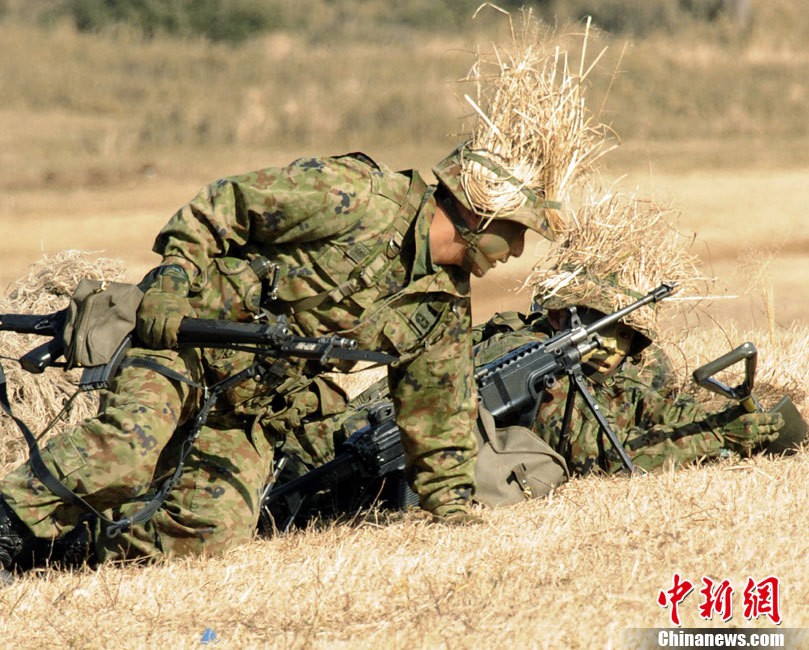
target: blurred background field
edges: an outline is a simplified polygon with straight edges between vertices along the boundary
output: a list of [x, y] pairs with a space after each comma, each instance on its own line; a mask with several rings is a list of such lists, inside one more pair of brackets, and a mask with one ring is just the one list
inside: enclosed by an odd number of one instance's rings
[[[202, 185], [218, 177], [307, 155], [362, 150], [396, 168], [415, 167], [424, 172], [459, 140], [465, 109], [461, 80], [472, 63], [475, 46], [503, 36], [509, 24], [498, 11], [484, 7], [473, 20], [476, 0], [415, 0], [394, 4], [364, 0], [259, 1], [229, 0], [142, 2], [91, 0], [4, 0], [0, 5], [0, 229], [15, 236], [2, 238], [0, 285], [7, 286], [44, 252], [80, 247], [123, 257], [135, 278], [155, 263], [150, 243], [162, 223]], [[561, 31], [582, 33], [582, 16], [591, 14], [600, 33], [590, 44], [590, 54], [608, 48], [591, 81], [591, 106], [615, 131], [622, 145], [605, 158], [606, 176], [682, 210], [681, 228], [698, 233], [697, 250], [732, 295], [748, 295], [750, 270], [738, 275], [739, 259], [768, 262], [759, 279], [771, 283], [779, 318], [786, 323], [809, 312], [809, 303], [800, 285], [801, 254], [809, 245], [801, 211], [809, 202], [809, 120], [805, 119], [809, 90], [809, 17], [798, 0], [747, 2], [736, 0], [624, 1], [548, 0], [531, 6]], [[482, 285], [480, 305], [495, 295], [493, 308], [525, 305], [526, 296], [511, 296], [525, 269], [515, 267], [495, 275]], [[717, 312], [749, 321], [762, 310], [747, 298], [718, 303]], [[521, 3], [503, 2], [502, 8], [515, 10]]]
[[[154, 236], [173, 211], [216, 177], [289, 161], [297, 156], [362, 150], [395, 168], [415, 167], [424, 173], [460, 139], [465, 108], [461, 80], [474, 60], [475, 46], [504, 36], [509, 23], [491, 7], [472, 19], [478, 0], [140, 0], [0, 0], [0, 288], [25, 275], [29, 265], [65, 249], [91, 250], [122, 262], [129, 279], [136, 280], [159, 260], [149, 251]], [[208, 624], [233, 647], [504, 647], [620, 647], [621, 627], [666, 626], [669, 613], [656, 605], [657, 590], [669, 587], [673, 569], [694, 580], [708, 574], [738, 582], [766, 571], [781, 575], [786, 625], [809, 628], [805, 570], [805, 457], [804, 452], [791, 460], [763, 460], [646, 477], [641, 481], [587, 479], [571, 483], [554, 500], [487, 515], [486, 534], [435, 530], [418, 519], [383, 528], [373, 522], [257, 543], [215, 562], [191, 561], [141, 570], [118, 569], [25, 581], [0, 595], [7, 641], [25, 648], [57, 643], [66, 647], [195, 647]], [[742, 342], [753, 331], [763, 356], [761, 377], [804, 394], [809, 294], [806, 290], [809, 188], [809, 16], [803, 0], [547, 0], [530, 5], [560, 31], [582, 33], [585, 14], [595, 18], [591, 55], [608, 48], [592, 76], [591, 107], [615, 130], [621, 145], [604, 159], [606, 182], [669, 203], [680, 212], [679, 225], [718, 282], [709, 317], [721, 324], [723, 349], [695, 334], [692, 345], [706, 356]], [[496, 310], [527, 307], [529, 296], [516, 290], [545, 248], [535, 240], [522, 258], [474, 285], [476, 321]], [[233, 601], [211, 609], [223, 592]], [[687, 622], [703, 625], [692, 606]], [[514, 11], [523, 3], [506, 1], [499, 6]]]

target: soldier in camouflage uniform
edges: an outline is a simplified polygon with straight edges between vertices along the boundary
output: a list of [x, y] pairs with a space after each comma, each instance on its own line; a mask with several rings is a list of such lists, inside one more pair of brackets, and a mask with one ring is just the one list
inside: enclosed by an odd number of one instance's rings
[[[590, 391], [635, 465], [648, 471], [666, 465], [679, 466], [702, 459], [716, 458], [731, 452], [746, 456], [762, 448], [776, 437], [785, 424], [780, 414], [748, 412], [736, 403], [711, 414], [691, 396], [678, 391], [674, 385], [672, 365], [662, 349], [652, 343], [648, 332], [620, 323], [601, 335], [605, 346], [585, 359], [583, 365]], [[485, 339], [478, 354], [478, 363], [485, 363], [529, 341], [551, 336], [567, 325], [567, 312], [562, 299], [558, 296], [545, 302], [544, 309], [526, 316], [512, 312], [498, 315], [483, 327], [480, 337]], [[624, 466], [609, 444], [591, 412], [577, 399], [571, 422], [568, 448], [564, 451], [570, 471], [576, 475], [601, 470], [610, 473], [621, 471]], [[532, 429], [554, 449], [558, 447], [568, 388], [567, 378], [562, 378], [555, 387], [542, 392]], [[584, 326], [613, 310], [608, 305], [578, 305], [577, 311]]]
[[[356, 338], [361, 348], [382, 350], [399, 358], [389, 369], [389, 384], [405, 449], [409, 479], [423, 506], [440, 522], [470, 522], [476, 446], [472, 430], [476, 414], [471, 339], [469, 277], [521, 253], [527, 227], [551, 238], [545, 209], [553, 205], [491, 160], [487, 165], [527, 198], [520, 208], [505, 214], [486, 214], [466, 193], [461, 172], [461, 147], [434, 168], [439, 183], [428, 187], [416, 171], [394, 172], [362, 154], [298, 160], [289, 165], [222, 179], [208, 186], [173, 216], [156, 238], [154, 251], [163, 257], [161, 265], [147, 276], [136, 330], [144, 347], [132, 349], [102, 402], [99, 415], [52, 439], [42, 453], [46, 464], [64, 484], [98, 510], [119, 519], [131, 516], [174, 470], [185, 437], [183, 430], [200, 405], [200, 387], [247, 367], [254, 360], [248, 352], [178, 348], [177, 334], [182, 317], [287, 320], [292, 333], [304, 336], [338, 335]], [[196, 441], [179, 480], [153, 518], [111, 539], [100, 533], [95, 545], [99, 560], [147, 558], [159, 555], [217, 554], [250, 538], [257, 525], [260, 491], [270, 475], [275, 443], [310, 419], [322, 418], [344, 407], [344, 396], [309, 363], [280, 360], [264, 383], [250, 380], [233, 388], [215, 406]], [[6, 570], [24, 565], [36, 543], [73, 533], [85, 513], [49, 491], [25, 462], [0, 481], [0, 563]]]
[[[591, 393], [637, 467], [647, 470], [721, 457], [731, 453], [748, 456], [776, 438], [784, 423], [782, 416], [776, 413], [749, 413], [741, 406], [733, 404], [718, 412], [709, 412], [690, 395], [680, 392], [674, 385], [674, 372], [666, 353], [651, 341], [652, 332], [638, 325], [633, 327], [620, 323], [602, 333], [603, 347], [584, 360], [585, 376]], [[385, 399], [387, 395], [385, 382], [377, 382], [350, 402], [347, 409], [321, 420], [309, 422], [292, 432], [282, 448], [289, 458], [282, 480], [290, 480], [332, 459], [336, 448], [353, 433], [368, 424], [367, 404]], [[501, 313], [473, 329], [475, 366], [484, 365], [528, 343], [548, 338], [566, 327], [568, 318], [562, 291], [527, 315], [516, 312]], [[610, 445], [591, 412], [577, 399], [572, 416], [565, 460], [571, 473], [581, 475], [595, 471], [620, 472], [625, 467]], [[553, 449], [558, 449], [568, 389], [567, 378], [562, 378], [555, 387], [542, 392], [536, 413], [521, 414], [498, 425], [509, 426], [525, 423]], [[577, 304], [577, 313], [585, 326], [614, 309], [591, 298], [587, 305]]]

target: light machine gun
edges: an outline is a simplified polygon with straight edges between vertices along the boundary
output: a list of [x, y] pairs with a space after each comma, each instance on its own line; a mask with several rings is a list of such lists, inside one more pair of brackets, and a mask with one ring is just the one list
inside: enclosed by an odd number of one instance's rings
[[[335, 458], [303, 475], [286, 482], [277, 481], [267, 486], [262, 501], [262, 528], [286, 530], [294, 523], [301, 524], [315, 515], [349, 511], [376, 503], [396, 509], [415, 504], [417, 500], [404, 481], [404, 456], [391, 402], [381, 401], [369, 414], [369, 424], [354, 432], [336, 451]], [[587, 388], [581, 365], [582, 358], [602, 345], [598, 334], [641, 307], [665, 299], [674, 289], [674, 285], [664, 283], [635, 302], [586, 326], [582, 325], [574, 307], [570, 308], [572, 327], [548, 339], [527, 343], [476, 369], [475, 377], [481, 406], [490, 412], [498, 423], [535, 415], [541, 391], [567, 375], [570, 381], [558, 451], [565, 455], [575, 396], [580, 395], [617, 452], [628, 471], [634, 472], [634, 465]]]
[[405, 477], [404, 453], [392, 403], [387, 400], [379, 400], [365, 407], [369, 424], [354, 431], [337, 449], [333, 459], [301, 475], [285, 480], [284, 471], [289, 457], [282, 455], [276, 463], [273, 481], [266, 485], [261, 500], [259, 532], [268, 535], [277, 530], [285, 533], [293, 525], [302, 526], [315, 516], [332, 517], [345, 513], [352, 513], [375, 504], [396, 510], [418, 505], [418, 497], [410, 488]]
[[[563, 377], [568, 377], [569, 385], [557, 452], [569, 460], [569, 435], [575, 398], [580, 395], [630, 474], [635, 471], [634, 465], [588, 389], [581, 364], [584, 357], [601, 346], [599, 333], [646, 304], [658, 302], [670, 295], [675, 288], [675, 284], [663, 283], [643, 297], [623, 308], [604, 316], [587, 326], [583, 326], [574, 307], [569, 307], [571, 318], [569, 329], [543, 341], [530, 342], [477, 369], [476, 378], [481, 404], [497, 421], [509, 415], [530, 412], [533, 419], [542, 390], [553, 387]], [[602, 464], [606, 462], [602, 448], [598, 457]]]

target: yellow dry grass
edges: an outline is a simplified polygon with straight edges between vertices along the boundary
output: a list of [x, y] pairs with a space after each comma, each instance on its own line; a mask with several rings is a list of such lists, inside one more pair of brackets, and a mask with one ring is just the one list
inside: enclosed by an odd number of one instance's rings
[[692, 240], [677, 230], [676, 213], [669, 207], [636, 195], [619, 193], [589, 184], [580, 209], [572, 211], [569, 225], [563, 236], [535, 266], [526, 282], [538, 302], [547, 308], [574, 305], [587, 306], [609, 313], [625, 307], [664, 283], [672, 285], [676, 293], [664, 303], [640, 309], [624, 317], [624, 322], [642, 331], [651, 339], [659, 340], [661, 333], [658, 321], [672, 318], [672, 306], [688, 301], [692, 305], [702, 301], [709, 284], [697, 256], [690, 251]]
[[748, 576], [759, 582], [771, 574], [780, 578], [780, 608], [784, 628], [809, 626], [809, 578], [802, 568], [809, 546], [806, 536], [805, 487], [809, 466], [805, 453], [786, 460], [762, 459], [634, 478], [586, 478], [572, 481], [548, 499], [483, 514], [484, 524], [468, 528], [447, 528], [428, 524], [421, 515], [411, 514], [388, 521], [374, 519], [304, 531], [235, 548], [222, 558], [181, 560], [147, 567], [104, 567], [94, 572], [31, 575], [0, 591], [0, 606], [6, 647], [143, 648], [197, 648], [207, 628], [215, 633], [221, 648], [546, 648], [557, 649], [624, 648], [627, 628], [669, 626], [669, 611], [656, 604], [658, 592], [671, 588], [674, 571], [698, 586], [679, 608], [684, 626], [722, 626], [721, 622], [700, 619], [698, 608], [702, 576], [734, 586], [734, 626], [774, 627], [768, 617], [745, 621], [740, 598]]
[[[468, 148], [462, 151], [462, 184], [471, 204], [482, 214], [494, 217], [507, 215], [527, 207], [533, 209], [541, 199], [565, 202], [575, 181], [591, 172], [595, 162], [606, 150], [607, 128], [595, 120], [586, 95], [586, 78], [601, 56], [589, 62], [587, 50], [590, 24], [580, 38], [579, 67], [575, 69], [571, 54], [558, 43], [554, 48], [551, 31], [535, 17], [531, 10], [524, 9], [515, 21], [508, 12], [511, 40], [505, 45], [493, 44], [490, 49], [478, 51], [476, 61], [465, 81], [475, 85], [475, 98], [464, 96], [473, 109]], [[551, 233], [558, 233], [564, 226], [564, 221], [555, 210], [546, 211]], [[487, 2], [478, 10], [493, 6]]]

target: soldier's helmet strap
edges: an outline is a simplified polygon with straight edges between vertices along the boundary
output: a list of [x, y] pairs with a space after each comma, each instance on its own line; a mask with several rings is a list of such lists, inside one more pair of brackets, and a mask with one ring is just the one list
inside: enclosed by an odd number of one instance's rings
[[455, 201], [447, 195], [441, 198], [441, 206], [460, 235], [467, 245], [461, 265], [464, 270], [470, 273], [475, 264], [484, 273], [491, 269], [494, 265], [481, 251], [479, 245], [484, 229], [470, 227], [463, 218]]

